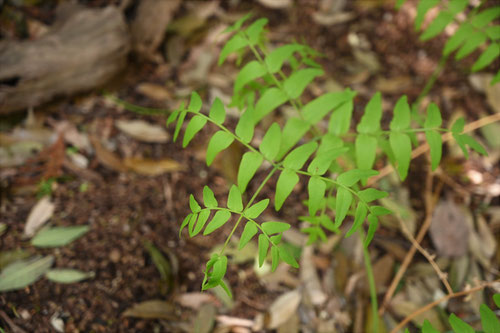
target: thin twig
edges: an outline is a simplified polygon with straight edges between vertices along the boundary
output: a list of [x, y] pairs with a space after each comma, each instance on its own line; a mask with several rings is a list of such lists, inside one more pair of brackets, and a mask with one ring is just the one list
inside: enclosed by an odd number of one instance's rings
[[435, 255], [432, 255], [421, 246], [414, 238], [408, 230], [402, 219], [398, 218], [399, 223], [400, 221], [401, 229], [405, 235], [411, 242], [413, 246], [417, 248], [417, 249], [428, 261], [436, 272], [438, 276], [441, 280], [447, 290], [448, 294], [453, 294], [453, 291], [447, 279], [447, 274], [442, 271], [437, 264], [434, 259]]
[[[467, 133], [475, 130], [482, 127], [500, 120], [500, 113], [495, 113], [495, 114], [482, 118], [469, 124], [464, 127], [463, 133]], [[370, 186], [377, 182], [394, 171], [394, 167], [390, 164], [380, 170], [378, 175], [372, 177], [368, 180], [367, 185]], [[413, 159], [423, 154], [429, 150], [429, 146], [426, 142], [412, 151], [411, 158]], [[449, 131], [441, 136], [443, 143], [448, 141], [452, 138], [452, 134]]]
[[455, 298], [467, 295], [479, 291], [496, 283], [500, 283], [500, 280], [494, 280], [496, 281], [487, 282], [473, 288], [459, 292], [450, 294], [445, 296], [422, 307], [409, 315], [400, 322], [396, 327], [391, 330], [391, 333], [395, 333], [400, 331], [404, 326], [414, 318], [423, 313], [431, 309], [441, 303], [449, 300]]

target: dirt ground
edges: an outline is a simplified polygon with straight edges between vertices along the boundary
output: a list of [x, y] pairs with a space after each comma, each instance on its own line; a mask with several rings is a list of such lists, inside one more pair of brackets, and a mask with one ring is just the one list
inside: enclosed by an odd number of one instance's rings
[[[217, 198], [225, 198], [229, 187], [234, 181], [243, 149], [235, 144], [209, 168], [204, 162], [204, 145], [215, 129], [207, 126], [186, 149], [172, 141], [173, 127], [166, 128], [167, 138], [164, 142], [146, 142], [126, 134], [117, 127], [117, 122], [139, 119], [164, 127], [166, 117], [136, 114], [111, 101], [104, 92], [138, 106], [173, 109], [195, 89], [206, 104], [215, 95], [230, 96], [236, 71], [234, 60], [219, 68], [215, 62], [221, 45], [210, 41], [224, 23], [220, 16], [234, 17], [249, 10], [257, 17], [269, 18], [269, 44], [278, 45], [294, 40], [303, 41], [325, 55], [318, 60], [327, 72], [303, 97], [306, 101], [333, 87], [350, 87], [359, 92], [355, 100], [354, 118], [359, 120], [367, 102], [376, 91], [382, 91], [384, 110], [391, 109], [401, 95], [406, 94], [411, 102], [415, 100], [438, 64], [446, 37], [440, 36], [426, 43], [420, 42], [412, 24], [416, 2], [410, 1], [398, 12], [391, 1], [347, 1], [339, 11], [349, 14], [347, 20], [324, 26], [314, 17], [328, 1], [297, 0], [281, 9], [270, 8], [267, 1], [221, 1], [215, 6], [200, 25], [193, 29], [187, 27], [200, 4], [191, 0], [183, 3], [172, 18], [181, 28], [169, 31], [158, 52], [163, 60], [156, 63], [131, 54], [128, 68], [108, 86], [72, 98], [63, 98], [35, 109], [30, 116], [25, 112], [1, 118], [3, 139], [20, 129], [46, 143], [38, 153], [16, 166], [2, 166], [0, 173], [1, 189], [0, 220], [7, 228], [0, 236], [0, 255], [20, 249], [32, 255], [54, 255], [56, 268], [73, 268], [96, 274], [93, 278], [71, 284], [59, 284], [43, 278], [21, 290], [0, 293], [0, 327], [7, 332], [55, 332], [60, 326], [64, 332], [190, 332], [201, 326], [200, 332], [230, 332], [273, 331], [265, 326], [275, 310], [272, 306], [279, 297], [295, 290], [308, 289], [299, 270], [283, 265], [276, 274], [259, 275], [254, 268], [253, 253], [235, 255], [228, 268], [227, 278], [235, 299], [229, 300], [219, 293], [200, 293], [204, 266], [213, 248], [223, 243], [231, 229], [231, 222], [209, 237], [179, 238], [179, 225], [189, 212], [189, 194], [199, 194], [205, 184], [213, 189]], [[436, 257], [437, 264], [448, 275], [455, 292], [477, 282], [498, 280], [500, 227], [499, 200], [491, 185], [499, 182], [498, 146], [494, 147], [483, 132], [476, 132], [475, 137], [485, 144], [491, 155], [487, 158], [474, 154], [466, 162], [453, 145], [446, 145], [441, 171], [434, 175], [433, 194], [444, 202], [448, 198], [472, 220], [471, 233], [478, 239], [457, 257], [442, 256], [429, 235], [420, 244]], [[314, 245], [309, 256], [315, 276], [328, 300], [319, 307], [303, 300], [289, 322], [278, 327], [277, 332], [367, 332], [370, 320], [368, 291], [358, 241], [329, 234], [329, 243]], [[470, 122], [499, 111], [487, 92], [474, 89], [469, 69], [477, 54], [462, 61], [449, 60], [424, 103], [434, 102], [441, 108], [446, 125], [461, 114]], [[392, 305], [383, 317], [385, 331], [417, 308], [447, 293], [426, 258], [418, 252], [399, 286]], [[380, 302], [412, 244], [397, 227], [397, 221], [386, 219], [380, 227], [370, 247]], [[23, 234], [27, 218], [42, 194], [48, 192], [55, 209], [48, 223], [57, 226], [89, 225], [90, 231], [69, 245], [53, 249], [34, 248]], [[377, 185], [391, 192], [392, 206], [405, 212], [410, 228], [418, 232], [425, 218], [424, 196], [428, 165], [427, 158], [420, 157], [413, 162], [408, 179], [401, 185], [389, 175]], [[2, 37], [28, 38], [12, 17], [49, 26], [54, 18], [55, 1], [17, 7], [9, 3], [1, 16]], [[446, 309], [435, 309], [429, 316], [446, 328], [446, 312], [453, 311], [472, 324], [478, 324], [478, 303], [490, 303], [492, 290], [484, 290], [467, 300], [457, 299], [450, 301]], [[301, 202], [307, 198], [307, 186], [303, 178], [281, 212], [268, 212], [275, 218], [289, 222], [297, 232], [301, 225], [296, 216], [308, 214]], [[123, 316], [127, 309], [147, 300], [162, 300], [163, 310], [145, 312], [142, 316]], [[150, 241], [168, 262], [168, 277], [162, 279], [146, 245]], [[134, 159], [164, 161], [163, 170], [154, 176], [150, 163], [135, 173], [124, 161]], [[88, 149], [76, 147], [64, 137], [70, 127], [87, 140]], [[75, 151], [89, 162], [84, 168], [77, 167], [70, 154]], [[85, 6], [101, 7], [117, 1], [81, 1]], [[260, 196], [273, 197], [274, 181]], [[254, 193], [261, 173], [250, 185], [248, 193]], [[500, 64], [498, 60], [484, 71], [490, 73]], [[289, 240], [292, 247], [300, 254], [300, 249]], [[384, 161], [380, 161], [375, 168], [382, 169]], [[237, 117], [232, 116], [230, 122], [236, 125]]]

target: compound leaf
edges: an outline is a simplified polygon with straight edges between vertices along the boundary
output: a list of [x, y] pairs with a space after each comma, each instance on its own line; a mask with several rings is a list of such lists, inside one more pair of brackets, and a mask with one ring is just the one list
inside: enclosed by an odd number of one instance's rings
[[250, 219], [254, 219], [261, 215], [261, 214], [267, 207], [269, 203], [269, 199], [264, 199], [253, 205], [245, 210], [244, 214], [245, 216], [246, 217]]
[[323, 70], [315, 68], [308, 68], [300, 70], [295, 72], [283, 82], [283, 87], [287, 95], [292, 99], [298, 98], [302, 94], [304, 90], [314, 79], [316, 77], [324, 74]]
[[317, 149], [318, 145], [316, 142], [312, 141], [298, 147], [291, 151], [286, 157], [283, 162], [284, 167], [295, 170], [300, 170], [303, 166], [307, 160], [314, 152]]
[[246, 224], [244, 229], [241, 235], [239, 246], [240, 251], [248, 242], [249, 242], [258, 231], [258, 229], [254, 222], [250, 221], [249, 220]]
[[249, 182], [253, 177], [263, 161], [262, 155], [256, 152], [248, 152], [244, 154], [240, 163], [237, 179], [238, 186], [241, 192], [245, 192], [246, 189]]
[[355, 214], [354, 221], [352, 226], [348, 232], [346, 233], [345, 237], [349, 237], [350, 236], [360, 228], [365, 219], [367, 215], [367, 207], [361, 202], [359, 202], [356, 209]]
[[275, 49], [270, 53], [266, 56], [265, 61], [268, 70], [272, 75], [280, 70], [284, 62], [292, 56], [294, 52], [302, 50], [304, 46], [297, 44], [289, 44], [282, 46]]
[[325, 181], [318, 177], [310, 177], [308, 184], [308, 191], [309, 199], [308, 203], [309, 213], [312, 216], [314, 216], [320, 207], [325, 194], [326, 189], [326, 185]]
[[210, 140], [207, 148], [206, 155], [206, 161], [208, 166], [210, 166], [218, 153], [223, 150], [229, 147], [234, 140], [233, 136], [226, 132], [221, 130], [215, 133]]
[[257, 44], [259, 42], [260, 36], [262, 32], [264, 27], [267, 23], [268, 19], [264, 18], [260, 18], [252, 23], [245, 31], [250, 41], [250, 44], [253, 45]]
[[480, 31], [476, 31], [473, 35], [467, 37], [466, 41], [465, 42], [458, 51], [455, 56], [455, 59], [460, 60], [464, 58], [473, 52], [487, 40], [487, 36], [484, 32]]
[[213, 269], [210, 275], [210, 277], [209, 282], [202, 286], [202, 290], [206, 290], [217, 286], [220, 285], [225, 274], [227, 269], [227, 257], [225, 256], [220, 256], [217, 261], [213, 264]]
[[218, 97], [216, 97], [213, 103], [209, 112], [209, 117], [215, 122], [220, 125], [224, 123], [226, 114], [223, 103], [222, 102]]
[[281, 137], [282, 137], [281, 133], [281, 129], [277, 123], [273, 123], [269, 128], [264, 136], [260, 145], [259, 149], [264, 156], [268, 160], [274, 160], [279, 151], [280, 147]]
[[463, 22], [454, 34], [447, 41], [445, 45], [443, 50], [443, 54], [446, 56], [448, 55], [457, 49], [470, 35], [474, 33], [474, 29], [472, 25], [467, 22]]
[[190, 142], [193, 138], [205, 125], [207, 121], [204, 117], [197, 115], [191, 119], [186, 128], [184, 135], [182, 147], [183, 146], [184, 149]]
[[338, 229], [345, 218], [352, 202], [353, 197], [350, 191], [343, 187], [339, 187], [337, 191], [335, 211], [335, 228]]
[[241, 212], [243, 210], [243, 206], [241, 193], [237, 186], [236, 185], [232, 185], [229, 192], [227, 203], [227, 207], [232, 210], [237, 212]]
[[217, 211], [212, 219], [208, 224], [204, 231], [203, 235], [207, 235], [211, 233], [221, 227], [228, 221], [232, 214], [228, 211], [222, 210], [218, 210], [220, 211]]
[[324, 94], [305, 105], [302, 109], [302, 115], [305, 120], [311, 124], [314, 124], [320, 121], [330, 111], [341, 105], [346, 102], [351, 101], [355, 94], [351, 91], [346, 89], [346, 90], [342, 92], [328, 93]]
[[248, 20], [252, 15], [252, 13], [247, 13], [247, 14], [243, 16], [239, 19], [231, 26], [227, 28], [222, 32], [227, 33], [239, 30], [244, 22]]
[[259, 267], [263, 267], [262, 266], [266, 258], [269, 247], [269, 241], [265, 235], [261, 233], [258, 238], [258, 253]]
[[287, 101], [288, 99], [287, 95], [281, 90], [275, 87], [271, 87], [264, 92], [261, 97], [258, 101], [255, 107], [254, 116], [254, 123], [256, 124], [263, 118], [272, 111]]
[[204, 186], [203, 193], [203, 198], [205, 207], [209, 208], [213, 208], [218, 206], [218, 203], [213, 192], [208, 186]]
[[275, 208], [277, 212], [282, 206], [287, 197], [288, 197], [297, 183], [298, 183], [299, 179], [298, 175], [293, 171], [288, 169], [284, 169], [281, 173], [277, 182], [275, 196]]
[[411, 159], [411, 151], [412, 153], [411, 145], [411, 141], [408, 135], [403, 133], [397, 132], [391, 132], [389, 136], [390, 145], [395, 157], [397, 164], [397, 170], [401, 180], [404, 180], [407, 176], [410, 163]]
[[243, 48], [247, 46], [248, 46], [248, 41], [238, 33], [231, 37], [221, 50], [218, 62], [218, 66], [222, 65], [229, 55], [230, 54]]
[[248, 63], [241, 69], [236, 78], [234, 85], [234, 94], [238, 93], [246, 84], [262, 76], [266, 73], [266, 68], [259, 62], [254, 60]]

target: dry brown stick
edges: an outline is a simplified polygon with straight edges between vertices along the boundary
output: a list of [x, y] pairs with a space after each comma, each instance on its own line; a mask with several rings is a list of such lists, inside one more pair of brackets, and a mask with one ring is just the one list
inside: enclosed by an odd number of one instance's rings
[[494, 280], [496, 281], [487, 282], [473, 288], [459, 292], [450, 294], [445, 296], [422, 307], [409, 315], [400, 322], [396, 327], [391, 330], [391, 333], [395, 333], [399, 331], [409, 322], [414, 318], [419, 315], [431, 309], [441, 303], [449, 300], [450, 299], [459, 297], [463, 296], [479, 291], [496, 283], [500, 283], [500, 280]]
[[[426, 205], [426, 216], [423, 224], [416, 238], [416, 243], [420, 243], [423, 239], [430, 226], [432, 218], [432, 214], [435, 203], [440, 194], [441, 186], [436, 190], [434, 198], [432, 194], [432, 182], [433, 176], [429, 169], [426, 180], [425, 197]], [[400, 268], [393, 279], [390, 286], [387, 291], [379, 311], [380, 317], [384, 313], [386, 308], [390, 301], [397, 287], [413, 258], [417, 249], [413, 244], [403, 261]]]
[[[495, 113], [495, 114], [482, 118], [469, 124], [464, 127], [463, 133], [467, 133], [470, 132], [494, 122], [500, 121], [500, 113]], [[377, 182], [394, 171], [394, 167], [390, 164], [380, 170], [378, 175], [372, 177], [368, 180], [367, 185], [370, 186]], [[429, 146], [426, 142], [412, 151], [411, 158], [413, 159], [423, 154], [429, 150]], [[452, 134], [449, 131], [441, 136], [443, 143], [450, 140], [452, 138]]]
[[417, 248], [417, 249], [428, 261], [436, 272], [438, 276], [447, 290], [448, 294], [453, 294], [453, 291], [447, 279], [447, 274], [442, 271], [434, 260], [434, 256], [424, 249], [414, 238], [408, 230], [403, 221], [399, 217], [398, 220], [401, 226], [401, 229], [405, 235], [411, 242], [413, 246]]

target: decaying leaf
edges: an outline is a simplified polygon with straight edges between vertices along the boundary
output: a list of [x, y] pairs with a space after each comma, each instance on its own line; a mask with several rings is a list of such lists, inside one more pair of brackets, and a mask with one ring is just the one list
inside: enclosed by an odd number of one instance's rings
[[265, 327], [269, 329], [275, 329], [280, 326], [296, 314], [296, 312], [302, 298], [301, 293], [297, 290], [292, 290], [278, 297], [273, 303], [268, 310], [265, 320]]
[[323, 291], [316, 270], [314, 263], [313, 256], [313, 246], [307, 246], [302, 250], [302, 254], [300, 262], [300, 277], [305, 287], [305, 291], [310, 299], [311, 303], [314, 305], [320, 305], [324, 303], [327, 299], [327, 295]]
[[130, 308], [124, 311], [122, 315], [124, 316], [141, 318], [150, 319], [162, 319], [173, 320], [176, 318], [175, 311], [175, 306], [171, 303], [161, 300], [149, 300], [136, 304]]
[[202, 304], [211, 302], [216, 304], [220, 304], [213, 295], [208, 293], [194, 292], [186, 293], [178, 295], [175, 299], [181, 306], [190, 308], [195, 310], [199, 309]]
[[452, 200], [448, 199], [440, 202], [436, 207], [432, 219], [430, 230], [430, 236], [440, 256], [458, 257], [464, 255], [468, 250], [469, 228], [465, 219], [464, 212]]
[[38, 256], [29, 259], [16, 261], [8, 265], [0, 274], [0, 291], [5, 291], [21, 289], [31, 284], [40, 278], [52, 265], [55, 257], [51, 256], [42, 257]]
[[202, 305], [194, 319], [193, 326], [194, 332], [199, 333], [210, 333], [215, 323], [216, 310], [215, 305], [208, 303]]
[[151, 83], [141, 83], [136, 87], [136, 91], [141, 94], [153, 100], [160, 101], [165, 101], [172, 97], [171, 96], [170, 92], [164, 86]]
[[1, 270], [9, 264], [18, 260], [24, 259], [30, 256], [30, 254], [27, 250], [21, 249], [15, 249], [17, 250], [5, 251], [0, 252], [0, 270]]
[[118, 156], [104, 147], [98, 138], [90, 135], [90, 140], [95, 149], [96, 156], [100, 163], [109, 168], [119, 172], [126, 172], [127, 169]]
[[66, 245], [70, 243], [85, 234], [89, 230], [89, 226], [70, 226], [66, 227], [57, 227], [45, 228], [38, 232], [35, 237], [31, 240], [31, 244], [36, 247], [57, 247]]
[[164, 173], [178, 171], [182, 169], [182, 167], [179, 163], [174, 160], [168, 158], [159, 160], [146, 159], [136, 158], [127, 158], [123, 160], [125, 166], [136, 173], [148, 176], [155, 176], [160, 175]]
[[51, 202], [49, 197], [45, 196], [37, 202], [30, 212], [24, 230], [24, 235], [27, 237], [33, 237], [37, 230], [42, 226], [52, 217], [55, 207], [55, 205]]
[[470, 75], [469, 80], [472, 86], [477, 90], [486, 94], [487, 99], [488, 103], [492, 108], [496, 112], [500, 112], [500, 85], [495, 83], [492, 87], [490, 83], [493, 77], [493, 74], [482, 73]]
[[158, 125], [152, 124], [142, 120], [119, 120], [115, 122], [116, 127], [126, 134], [140, 141], [151, 143], [164, 143], [168, 141], [168, 135], [164, 127]]
[[96, 274], [93, 272], [84, 272], [79, 270], [71, 269], [52, 269], [47, 271], [45, 275], [47, 279], [59, 283], [73, 283], [81, 281], [89, 278], [93, 278]]
[[292, 4], [293, 3], [292, 0], [258, 0], [259, 3], [264, 6], [273, 9], [281, 9], [290, 7]]

